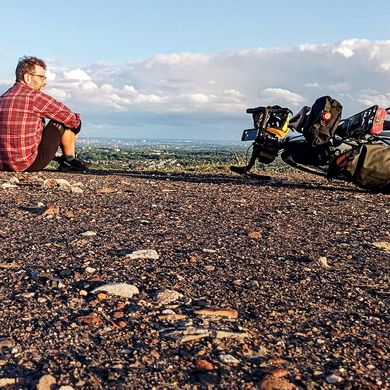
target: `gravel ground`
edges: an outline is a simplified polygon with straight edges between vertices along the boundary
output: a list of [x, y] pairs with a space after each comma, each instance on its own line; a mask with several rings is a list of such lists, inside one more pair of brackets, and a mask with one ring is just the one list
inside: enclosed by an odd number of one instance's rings
[[86, 174], [47, 172], [36, 174], [0, 173], [0, 388], [119, 389], [123, 388], [190, 389], [246, 389], [345, 388], [380, 389], [389, 387], [389, 260], [390, 256], [389, 195], [365, 193], [350, 184], [333, 182], [300, 173], [270, 172], [271, 178], [243, 178], [226, 173], [180, 174], [93, 171]]

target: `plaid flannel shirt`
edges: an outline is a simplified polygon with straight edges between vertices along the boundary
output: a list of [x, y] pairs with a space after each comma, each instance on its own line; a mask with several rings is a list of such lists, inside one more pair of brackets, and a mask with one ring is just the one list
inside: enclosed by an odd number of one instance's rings
[[74, 113], [67, 107], [43, 92], [35, 90], [23, 83], [17, 82], [0, 97], [0, 170], [13, 171], [23, 171], [29, 167], [34, 161], [37, 155], [43, 129], [45, 125], [45, 118], [52, 119], [63, 124], [69, 128], [77, 128], [80, 123], [80, 119], [79, 114]]

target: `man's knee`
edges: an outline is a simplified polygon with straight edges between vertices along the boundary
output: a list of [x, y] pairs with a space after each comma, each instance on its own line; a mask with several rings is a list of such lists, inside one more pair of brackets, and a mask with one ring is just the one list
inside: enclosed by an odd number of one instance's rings
[[54, 129], [56, 130], [60, 133], [61, 137], [64, 133], [66, 129], [64, 125], [62, 123], [54, 121], [55, 120], [50, 120], [48, 124], [45, 126], [45, 130]]
[[50, 120], [47, 126], [47, 127], [51, 126], [57, 129], [61, 134], [62, 135], [64, 134], [65, 130], [69, 130], [72, 132], [77, 135], [80, 132], [81, 128], [81, 120], [79, 126], [76, 128], [69, 128], [65, 127], [62, 123], [54, 121], [55, 120]]
[[77, 135], [80, 131], [81, 129], [81, 124], [82, 124], [80, 120], [80, 123], [78, 127], [76, 128], [70, 129], [73, 133]]

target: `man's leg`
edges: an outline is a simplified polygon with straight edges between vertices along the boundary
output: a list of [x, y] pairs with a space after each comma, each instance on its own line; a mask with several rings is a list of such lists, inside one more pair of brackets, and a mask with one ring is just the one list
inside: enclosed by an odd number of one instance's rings
[[61, 138], [61, 141], [60, 146], [64, 156], [69, 158], [71, 159], [75, 157], [75, 143], [77, 138], [76, 134], [72, 131], [68, 129], [66, 129], [63, 134]]
[[77, 135], [81, 128], [81, 122], [78, 128], [72, 129], [65, 129], [61, 138], [60, 146], [63, 154], [60, 158], [54, 159], [59, 163], [61, 168], [65, 170], [83, 170], [88, 169], [88, 164], [76, 157], [75, 150], [75, 144], [77, 139]]
[[33, 172], [40, 171], [46, 167], [55, 155], [61, 143], [61, 140], [65, 131], [64, 125], [54, 121], [50, 121], [43, 130], [42, 137], [41, 141], [38, 147], [38, 152], [37, 156], [35, 160], [30, 167], [26, 169], [26, 171]]
[[[46, 167], [52, 159], [58, 162], [63, 169], [70, 170], [84, 170], [88, 168], [87, 164], [83, 161], [75, 157], [75, 143], [77, 138], [76, 134], [80, 131], [81, 123], [77, 129], [69, 129], [64, 127], [61, 123], [51, 120], [43, 130], [41, 142], [38, 148], [38, 154], [35, 160], [30, 167], [25, 170], [28, 171], [40, 171]], [[55, 159], [55, 155], [59, 147], [60, 147], [64, 155]]]

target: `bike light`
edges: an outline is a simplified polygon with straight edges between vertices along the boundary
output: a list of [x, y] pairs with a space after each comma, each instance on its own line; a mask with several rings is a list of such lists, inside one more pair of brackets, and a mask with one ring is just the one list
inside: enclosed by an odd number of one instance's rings
[[372, 135], [378, 135], [382, 133], [383, 131], [384, 121], [387, 115], [387, 110], [383, 108], [378, 108], [376, 111], [375, 116], [373, 120], [372, 127], [370, 131], [371, 136]]
[[324, 111], [322, 114], [322, 119], [325, 121], [329, 121], [331, 119], [332, 115], [330, 112]]

